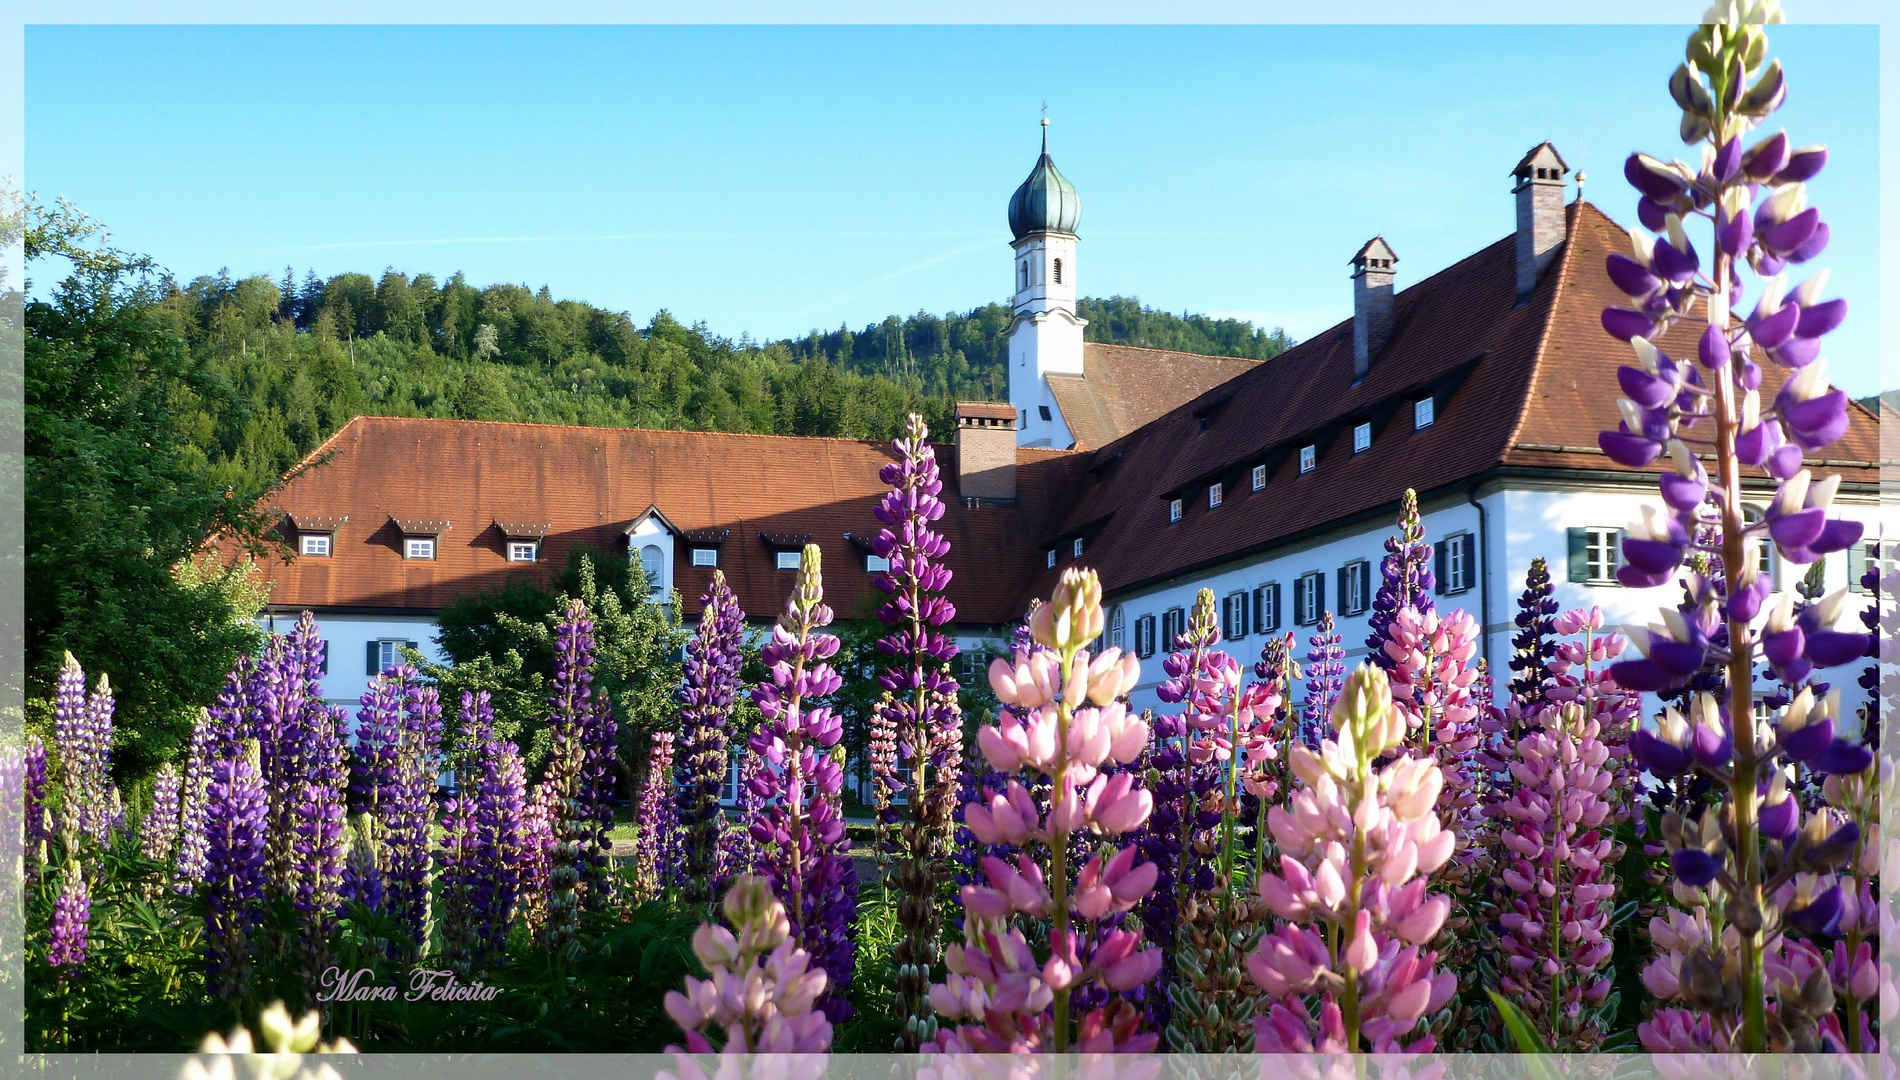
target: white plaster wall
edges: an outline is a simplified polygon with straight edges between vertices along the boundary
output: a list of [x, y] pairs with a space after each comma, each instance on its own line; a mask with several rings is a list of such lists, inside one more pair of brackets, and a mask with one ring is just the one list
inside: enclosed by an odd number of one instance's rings
[[[360, 698], [373, 674], [366, 671], [366, 644], [371, 641], [386, 639], [416, 642], [418, 650], [431, 662], [444, 663], [448, 660], [436, 641], [437, 627], [432, 615], [367, 615], [317, 612], [316, 617], [318, 632], [328, 646], [329, 666], [321, 681], [322, 696], [328, 703], [344, 706], [353, 719]], [[296, 625], [297, 612], [273, 612], [260, 616], [259, 621], [267, 630], [285, 634]]]

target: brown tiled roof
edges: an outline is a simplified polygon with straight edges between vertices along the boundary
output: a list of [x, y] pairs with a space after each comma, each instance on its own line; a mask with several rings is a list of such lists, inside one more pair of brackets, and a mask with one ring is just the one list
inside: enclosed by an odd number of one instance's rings
[[[315, 464], [289, 478], [276, 503], [296, 514], [351, 518], [337, 533], [334, 556], [266, 565], [273, 607], [433, 611], [455, 597], [495, 588], [516, 575], [550, 575], [577, 545], [625, 553], [627, 526], [652, 506], [690, 538], [722, 538], [720, 564], [747, 613], [764, 619], [776, 615], [790, 587], [792, 575], [775, 570], [771, 541], [808, 535], [824, 551], [827, 599], [843, 618], [869, 614], [876, 593], [848, 534], [875, 534], [874, 504], [884, 491], [877, 472], [892, 456], [883, 442], [358, 416], [310, 457]], [[1020, 452], [1018, 504], [968, 509], [956, 490], [955, 447], [939, 446], [947, 511], [939, 526], [952, 543], [950, 596], [965, 623], [997, 624], [1016, 619], [1036, 552], [1021, 539], [1049, 532], [1077, 455], [1025, 449]], [[419, 508], [450, 523], [433, 561], [403, 560], [397, 521]], [[539, 564], [509, 564], [499, 520], [550, 523]], [[712, 570], [690, 566], [689, 541], [675, 544], [674, 580], [690, 616], [696, 614]]]
[[956, 414], [959, 418], [964, 417], [991, 419], [1012, 420], [1016, 418], [1016, 412], [1013, 406], [1008, 403], [986, 402], [958, 402], [956, 406]]
[[[1628, 244], [1626, 232], [1591, 205], [1571, 204], [1565, 249], [1524, 303], [1517, 303], [1514, 238], [1510, 235], [1395, 295], [1391, 336], [1362, 382], [1354, 387], [1352, 321], [1348, 319], [1162, 415], [1142, 428], [1093, 452], [1054, 542], [1087, 533], [1084, 562], [1100, 570], [1106, 589], [1117, 590], [1191, 571], [1349, 519], [1392, 508], [1407, 487], [1424, 492], [1451, 489], [1505, 466], [1596, 471], [1616, 468], [1596, 448], [1596, 434], [1617, 422], [1615, 368], [1629, 356], [1628, 347], [1606, 336], [1597, 320], [1602, 307], [1622, 301], [1602, 271], [1606, 256]], [[1856, 404], [1850, 434], [1827, 451], [1829, 462], [1874, 460], [1873, 416]], [[1435, 396], [1435, 424], [1413, 431], [1411, 404], [1426, 392]], [[1373, 424], [1372, 448], [1352, 454], [1352, 427], [1365, 420]], [[1302, 477], [1296, 450], [1308, 443], [1317, 446], [1317, 468]], [[1225, 483], [1223, 506], [1209, 510], [1204, 488], [1215, 479]], [[1701, 327], [1683, 324], [1664, 343], [1693, 342]], [[1256, 493], [1248, 481], [1254, 464], [1267, 466], [1267, 486]], [[1184, 520], [1168, 525], [1166, 502], [1182, 496]], [[1849, 481], [1872, 482], [1874, 469], [1838, 468]], [[1768, 363], [1764, 398], [1780, 383], [1782, 371]], [[1044, 571], [1031, 588], [1046, 591], [1053, 573]]]
[[1097, 449], [1125, 436], [1199, 394], [1257, 366], [1261, 362], [1245, 358], [1213, 356], [1090, 342], [1084, 345], [1084, 375], [1051, 375], [1047, 380], [1079, 449]]

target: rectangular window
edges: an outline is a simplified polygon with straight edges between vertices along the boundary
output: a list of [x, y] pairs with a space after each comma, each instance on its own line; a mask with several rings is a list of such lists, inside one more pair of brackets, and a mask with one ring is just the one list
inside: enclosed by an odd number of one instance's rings
[[1108, 646], [1127, 651], [1125, 609], [1118, 605], [1112, 609], [1109, 617], [1108, 640]]
[[1859, 550], [1859, 558], [1850, 558], [1848, 565], [1848, 587], [1851, 592], [1860, 593], [1870, 592], [1863, 582], [1869, 572], [1876, 574], [1876, 590], [1880, 584], [1878, 579], [1882, 569], [1882, 551], [1879, 542], [1863, 544]]
[[1414, 422], [1415, 430], [1422, 430], [1431, 426], [1434, 422], [1435, 399], [1429, 397], [1415, 401], [1414, 412]]
[[718, 567], [718, 549], [706, 547], [696, 547], [691, 550], [691, 565], [695, 567]]
[[331, 556], [332, 536], [326, 533], [305, 533], [300, 535], [300, 555], [314, 557], [327, 557]]
[[1310, 572], [1299, 577], [1295, 584], [1295, 623], [1304, 626], [1317, 624], [1324, 607], [1324, 575], [1319, 572]]
[[1435, 565], [1434, 570], [1438, 578], [1439, 592], [1453, 595], [1465, 592], [1473, 586], [1475, 578], [1475, 551], [1470, 533], [1455, 533], [1447, 536], [1436, 545]]
[[1057, 553], [1055, 549], [1051, 548], [1046, 553], [1046, 568], [1055, 568], [1057, 561]]
[[414, 650], [418, 648], [417, 642], [399, 639], [377, 639], [367, 643], [366, 675], [375, 676], [404, 662], [403, 649]]
[[1072, 557], [1078, 559], [1082, 557], [1084, 549], [1084, 540], [1080, 537], [1074, 538], [1072, 549]]
[[958, 652], [958, 661], [959, 681], [967, 685], [972, 683], [987, 667], [987, 653], [982, 647]]
[[508, 561], [532, 563], [538, 561], [538, 541], [511, 541], [508, 546]]
[[1355, 454], [1363, 452], [1370, 448], [1372, 439], [1369, 421], [1355, 426], [1353, 432], [1353, 445]]
[[787, 570], [795, 571], [800, 568], [802, 555], [801, 551], [778, 551], [775, 555], [775, 568], [782, 571]]
[[1281, 621], [1280, 604], [1280, 584], [1276, 582], [1256, 587], [1253, 592], [1253, 622], [1257, 633], [1271, 633], [1279, 630]]
[[1571, 582], [1595, 585], [1613, 585], [1617, 583], [1616, 572], [1619, 566], [1619, 544], [1620, 530], [1606, 527], [1583, 527], [1568, 529], [1569, 562], [1567, 578]]
[[1134, 632], [1136, 653], [1141, 658], [1151, 657], [1155, 651], [1155, 617], [1150, 614], [1136, 618]]
[[1267, 477], [1267, 472], [1265, 464], [1256, 464], [1251, 471], [1251, 482], [1252, 490], [1257, 491], [1264, 489]]
[[1299, 470], [1302, 475], [1312, 472], [1316, 465], [1316, 447], [1312, 445], [1302, 446], [1299, 452]]
[[1167, 609], [1163, 614], [1161, 630], [1161, 647], [1172, 652], [1176, 647], [1177, 640], [1186, 630], [1186, 613], [1181, 607]]
[[1180, 521], [1182, 517], [1183, 507], [1182, 500], [1178, 498], [1170, 500], [1169, 506], [1169, 520], [1171, 523]]
[[1209, 486], [1208, 493], [1208, 504], [1210, 509], [1219, 507], [1222, 503], [1223, 499], [1223, 485], [1219, 483], [1214, 483]]
[[[1368, 609], [1370, 601], [1370, 562], [1362, 559], [1347, 563], [1339, 570], [1339, 601], [1342, 613], [1349, 616], [1362, 614]], [[1316, 623], [1318, 616], [1315, 612], [1312, 618]]]
[[1222, 606], [1222, 625], [1224, 639], [1235, 640], [1246, 638], [1249, 629], [1250, 617], [1250, 597], [1246, 591], [1235, 591], [1224, 598]]
[[889, 558], [868, 553], [865, 557], [865, 570], [870, 573], [887, 573], [890, 569], [890, 563]]
[[416, 560], [433, 560], [436, 556], [436, 540], [432, 537], [409, 537], [405, 539], [404, 554], [405, 559]]

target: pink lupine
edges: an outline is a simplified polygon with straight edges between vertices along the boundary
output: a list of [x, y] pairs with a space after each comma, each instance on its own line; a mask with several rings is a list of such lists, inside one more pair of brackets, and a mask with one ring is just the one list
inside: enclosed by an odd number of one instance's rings
[[1390, 664], [1392, 704], [1407, 722], [1406, 746], [1430, 755], [1444, 773], [1445, 792], [1440, 801], [1447, 811], [1446, 824], [1466, 843], [1461, 862], [1477, 854], [1471, 835], [1478, 822], [1479, 757], [1479, 708], [1472, 693], [1480, 675], [1475, 661], [1479, 648], [1480, 630], [1472, 616], [1461, 608], [1442, 613], [1407, 607], [1396, 612], [1383, 647]]
[[1514, 749], [1509, 767], [1510, 795], [1495, 807], [1500, 827], [1500, 878], [1508, 893], [1503, 903], [1499, 988], [1529, 1016], [1555, 1048], [1591, 1049], [1604, 1034], [1591, 1011], [1602, 1004], [1612, 985], [1606, 970], [1612, 948], [1608, 933], [1616, 885], [1605, 866], [1614, 859], [1615, 844], [1610, 834], [1617, 802], [1608, 749], [1599, 738], [1599, 724], [1576, 703], [1545, 711], [1542, 727], [1523, 735]]
[[1280, 874], [1264, 873], [1257, 884], [1260, 897], [1285, 922], [1266, 936], [1248, 958], [1248, 972], [1275, 1003], [1256, 1022], [1256, 1053], [1429, 1051], [1436, 1043], [1429, 1033], [1415, 1035], [1422, 1018], [1446, 1006], [1457, 985], [1452, 973], [1432, 971], [1438, 954], [1428, 949], [1451, 909], [1448, 897], [1428, 893], [1427, 877], [1450, 860], [1457, 840], [1436, 814], [1445, 775], [1431, 758], [1402, 752], [1379, 768], [1380, 759], [1402, 747], [1411, 721], [1394, 703], [1386, 673], [1367, 663], [1352, 673], [1332, 711], [1333, 735], [1316, 751], [1296, 745], [1289, 764], [1301, 783], [1288, 806], [1271, 809], [1268, 823], [1281, 852]]
[[[1109, 839], [1138, 830], [1152, 812], [1152, 799], [1129, 771], [1106, 772], [1106, 766], [1136, 762], [1149, 743], [1148, 723], [1122, 700], [1140, 676], [1137, 660], [1111, 647], [1092, 657], [1085, 647], [1104, 630], [1100, 584], [1093, 572], [1073, 568], [1064, 574], [1050, 603], [1035, 609], [1030, 632], [1045, 650], [1018, 652], [991, 665], [990, 682], [1004, 708], [997, 723], [979, 730], [978, 747], [993, 768], [1006, 775], [1027, 768], [1048, 777], [1048, 809], [1042, 813], [1029, 787], [1013, 777], [983, 805], [967, 805], [964, 821], [979, 843], [1023, 848], [1034, 844], [1048, 851], [1048, 870], [1024, 852], [1013, 863], [991, 854], [980, 861], [981, 878], [963, 887], [964, 941], [945, 948], [947, 975], [928, 992], [931, 1005], [946, 1026], [921, 1046], [925, 1052], [1145, 1052], [1156, 1048], [1158, 1036], [1139, 1032], [1140, 1014], [1126, 998], [1090, 1009], [1071, 1026], [1071, 994], [1091, 982], [1107, 996], [1128, 994], [1153, 979], [1162, 964], [1159, 950], [1144, 946], [1140, 932], [1116, 928], [1092, 935], [1077, 927], [1132, 910], [1156, 884], [1155, 864], [1138, 861], [1134, 843], [1090, 859], [1071, 882], [1068, 860], [1071, 837], [1082, 832]], [[1049, 920], [1046, 956], [1031, 948], [1018, 916]]]
[[[692, 938], [693, 951], [710, 975], [705, 979], [687, 977], [684, 992], [670, 991], [663, 1000], [667, 1014], [684, 1030], [686, 1047], [668, 1047], [668, 1053], [782, 1054], [827, 1052], [832, 1038], [832, 1024], [817, 1004], [827, 985], [827, 975], [793, 939], [786, 910], [765, 878], [747, 874], [737, 876], [723, 898], [723, 909], [731, 928], [702, 923]], [[716, 1029], [721, 1042], [715, 1044], [709, 1036]]]

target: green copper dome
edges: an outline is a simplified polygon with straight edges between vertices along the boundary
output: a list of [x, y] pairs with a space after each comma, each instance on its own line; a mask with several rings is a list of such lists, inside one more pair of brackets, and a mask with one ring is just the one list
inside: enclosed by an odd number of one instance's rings
[[1075, 232], [1079, 222], [1080, 200], [1075, 188], [1060, 172], [1047, 152], [1045, 131], [1044, 150], [1031, 173], [1013, 195], [1009, 205], [1009, 223], [1014, 238], [1019, 240], [1031, 233], [1041, 231]]

